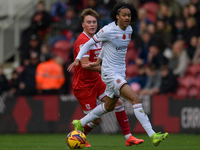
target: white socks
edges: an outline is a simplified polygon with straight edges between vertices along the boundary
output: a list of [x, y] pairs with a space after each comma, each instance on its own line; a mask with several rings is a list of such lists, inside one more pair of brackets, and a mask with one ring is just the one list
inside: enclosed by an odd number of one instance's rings
[[104, 103], [100, 105], [99, 105], [96, 107], [84, 117], [80, 120], [83, 127], [88, 123], [93, 121], [101, 116], [106, 113], [108, 112], [105, 110]]
[[140, 103], [141, 104], [137, 104], [133, 105], [133, 109], [136, 117], [143, 127], [147, 133], [150, 138], [154, 133], [155, 133], [152, 128], [151, 124], [148, 117], [144, 112], [143, 107], [142, 109], [142, 104]]

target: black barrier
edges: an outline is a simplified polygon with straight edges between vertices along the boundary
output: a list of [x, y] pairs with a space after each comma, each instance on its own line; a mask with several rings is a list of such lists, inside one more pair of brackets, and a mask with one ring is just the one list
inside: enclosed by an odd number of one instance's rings
[[[65, 95], [35, 95], [33, 96], [21, 96], [9, 98], [4, 97], [0, 97], [0, 133], [34, 133], [57, 132], [68, 132], [73, 130], [71, 123], [72, 119], [81, 119], [84, 115], [80, 106], [75, 97], [71, 95], [63, 96]], [[189, 98], [182, 99], [165, 95], [157, 95], [152, 97], [146, 96], [142, 97], [143, 101], [143, 107], [145, 111], [148, 115], [153, 127], [157, 131], [161, 131], [175, 133], [200, 133], [200, 98], [187, 99]], [[114, 111], [106, 114], [102, 118], [102, 123], [92, 132], [99, 133], [122, 133], [120, 127], [117, 122]], [[122, 99], [130, 122], [131, 131], [135, 133], [145, 133], [143, 128], [134, 116], [132, 107], [128, 101]]]

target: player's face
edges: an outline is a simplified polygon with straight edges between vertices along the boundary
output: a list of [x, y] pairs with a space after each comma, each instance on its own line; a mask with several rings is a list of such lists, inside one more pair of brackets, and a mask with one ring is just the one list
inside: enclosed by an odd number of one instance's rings
[[84, 23], [83, 21], [82, 26], [84, 30], [84, 32], [87, 32], [85, 33], [91, 37], [94, 35], [97, 29], [97, 25], [98, 27], [97, 23], [97, 19], [94, 17], [89, 15], [84, 18]]
[[119, 27], [123, 30], [127, 29], [125, 28], [128, 27], [131, 21], [131, 11], [127, 8], [123, 8], [125, 9], [121, 9], [118, 15], [116, 16], [118, 20], [117, 23]]

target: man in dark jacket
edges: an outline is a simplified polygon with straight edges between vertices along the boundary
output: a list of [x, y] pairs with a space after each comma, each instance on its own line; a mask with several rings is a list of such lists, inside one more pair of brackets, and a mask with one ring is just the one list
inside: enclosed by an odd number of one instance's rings
[[27, 66], [25, 68], [21, 74], [20, 73], [19, 80], [19, 90], [20, 88], [19, 94], [23, 94], [27, 95], [36, 94], [37, 92], [36, 88], [35, 87], [36, 84], [35, 79], [36, 69], [39, 62], [38, 54], [34, 52], [33, 51], [30, 55], [30, 64]]
[[161, 73], [162, 79], [160, 88], [160, 92], [158, 93], [163, 94], [171, 92], [176, 92], [176, 90], [178, 83], [176, 77], [172, 72], [172, 70], [171, 72], [167, 66], [161, 66]]

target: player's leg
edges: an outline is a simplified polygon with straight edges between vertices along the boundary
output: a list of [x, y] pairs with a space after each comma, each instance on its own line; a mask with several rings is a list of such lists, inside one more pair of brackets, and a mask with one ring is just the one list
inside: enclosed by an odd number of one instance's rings
[[147, 133], [148, 135], [152, 140], [155, 146], [158, 146], [160, 142], [162, 142], [168, 135], [168, 133], [163, 134], [159, 133], [155, 133], [150, 122], [148, 117], [144, 112], [143, 108], [142, 107], [142, 102], [140, 98], [138, 96], [132, 89], [128, 84], [125, 84], [121, 87], [120, 92], [121, 96], [128, 100], [133, 106], [133, 109], [136, 117], [139, 121]]
[[[85, 115], [86, 115], [93, 109], [97, 106], [97, 104], [95, 96], [96, 94], [96, 97], [98, 93], [96, 91], [96, 87], [92, 88], [94, 89], [90, 89], [89, 93], [88, 90], [81, 90], [83, 91], [77, 90], [73, 90], [73, 92], [75, 96], [79, 102]], [[82, 131], [83, 131], [86, 136], [90, 131], [91, 133], [91, 130], [100, 124], [101, 118], [96, 118], [96, 119], [91, 122], [90, 122], [84, 126]], [[74, 125], [75, 130], [78, 130], [76, 125], [75, 127]], [[85, 94], [86, 93], [88, 94]]]
[[[123, 103], [119, 98], [117, 102], [115, 105], [115, 109], [114, 109], [117, 120], [120, 126], [125, 138], [125, 144], [128, 146], [136, 144], [139, 144], [144, 142], [144, 140], [135, 138], [136, 137], [133, 137], [130, 131], [130, 127], [128, 118], [126, 112], [124, 108]], [[106, 97], [105, 97], [100, 100], [103, 102], [107, 101], [106, 100]]]

